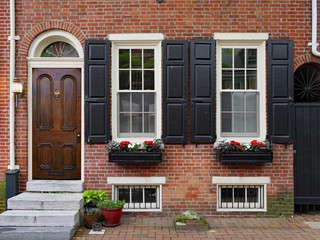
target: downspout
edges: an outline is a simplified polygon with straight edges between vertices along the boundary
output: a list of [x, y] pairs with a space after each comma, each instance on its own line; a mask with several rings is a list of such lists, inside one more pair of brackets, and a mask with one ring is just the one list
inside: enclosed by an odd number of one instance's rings
[[10, 0], [10, 34], [9, 38], [10, 44], [10, 90], [9, 97], [10, 95], [9, 103], [10, 101], [9, 112], [9, 121], [10, 141], [10, 164], [7, 168], [11, 170], [15, 169], [19, 169], [19, 166], [15, 165], [15, 97], [12, 91], [12, 84], [15, 77], [15, 41], [20, 39], [18, 38], [20, 37], [15, 36], [15, 0]]
[[317, 17], [317, 0], [312, 0], [312, 44], [312, 52], [315, 56], [320, 57], [320, 52], [318, 51], [317, 50]]

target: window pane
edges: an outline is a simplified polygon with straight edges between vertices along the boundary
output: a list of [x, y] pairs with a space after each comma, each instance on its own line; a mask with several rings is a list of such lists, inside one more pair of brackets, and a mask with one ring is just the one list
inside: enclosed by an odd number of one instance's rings
[[129, 79], [129, 72], [130, 74], [129, 70], [120, 70], [119, 73], [119, 89], [122, 90], [129, 90], [130, 86]]
[[154, 71], [152, 70], [147, 70], [149, 71], [144, 71], [144, 90], [154, 90]]
[[257, 89], [257, 71], [255, 70], [247, 70], [247, 89]]
[[131, 68], [140, 68], [141, 70], [142, 66], [142, 50], [140, 49], [132, 49], [131, 52]]
[[233, 94], [234, 96], [234, 111], [244, 111], [244, 93], [235, 93]]
[[246, 132], [257, 132], [257, 114], [255, 113], [247, 113], [246, 116]]
[[232, 188], [221, 188], [221, 202], [232, 202]]
[[222, 111], [231, 111], [232, 109], [232, 95], [231, 93], [223, 92], [222, 91], [221, 105]]
[[141, 113], [137, 114], [139, 113], [133, 113], [132, 116], [132, 132], [135, 133], [142, 133], [142, 115]]
[[232, 49], [222, 49], [222, 68], [232, 68]]
[[222, 132], [232, 132], [232, 114], [230, 113], [222, 113]]
[[132, 93], [132, 112], [142, 112], [142, 93]]
[[257, 93], [246, 93], [246, 111], [256, 111], [257, 109]]
[[155, 111], [154, 100], [154, 93], [145, 93], [144, 96], [144, 112], [153, 112]]
[[144, 49], [144, 68], [154, 68], [154, 50], [152, 49]]
[[247, 67], [250, 68], [256, 68], [257, 66], [257, 49], [248, 49], [246, 50], [247, 52]]
[[156, 188], [145, 188], [145, 202], [148, 203], [156, 203]]
[[234, 202], [244, 203], [245, 201], [245, 188], [234, 188]]
[[232, 71], [227, 70], [223, 70], [222, 73], [222, 88], [225, 89], [232, 89]]
[[142, 90], [142, 71], [140, 70], [135, 70], [133, 71], [132, 72], [131, 89], [134, 90]]
[[247, 201], [250, 202], [258, 202], [258, 188], [248, 188], [247, 191]]
[[142, 203], [143, 201], [143, 189], [141, 188], [131, 188], [132, 194], [132, 203]]
[[234, 71], [234, 89], [245, 89], [245, 71], [241, 70], [238, 70]]
[[244, 56], [244, 49], [234, 49], [234, 68], [243, 68], [245, 67], [244, 60], [245, 59]]
[[130, 189], [128, 188], [119, 188], [118, 191], [119, 195], [119, 199], [117, 200], [125, 200], [126, 203], [130, 203]]
[[130, 131], [130, 114], [128, 113], [120, 113], [120, 133], [129, 133]]
[[155, 131], [155, 122], [154, 124], [155, 119], [154, 117], [155, 115], [153, 113], [149, 114], [150, 113], [145, 113], [144, 116], [144, 132], [147, 133], [154, 133]]
[[130, 67], [129, 60], [129, 49], [119, 49], [119, 68], [128, 68]]
[[235, 113], [234, 116], [234, 132], [244, 132], [244, 114], [242, 113]]
[[128, 93], [119, 93], [120, 105], [120, 112], [130, 112], [130, 94]]

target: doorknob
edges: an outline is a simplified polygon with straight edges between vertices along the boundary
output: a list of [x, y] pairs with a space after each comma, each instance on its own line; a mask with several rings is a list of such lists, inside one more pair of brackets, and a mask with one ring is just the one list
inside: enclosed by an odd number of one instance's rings
[[81, 135], [78, 131], [78, 133], [76, 133], [77, 143], [80, 143], [81, 141]]

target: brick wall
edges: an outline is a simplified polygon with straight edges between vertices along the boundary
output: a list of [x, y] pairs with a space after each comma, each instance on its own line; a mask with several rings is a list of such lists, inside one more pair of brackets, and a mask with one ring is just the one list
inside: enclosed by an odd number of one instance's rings
[[[16, 75], [21, 78], [27, 80], [27, 51], [32, 40], [40, 33], [50, 29], [62, 29], [72, 33], [83, 43], [85, 39], [106, 39], [108, 33], [164, 33], [166, 39], [212, 38], [214, 32], [264, 32], [269, 33], [269, 39], [294, 39], [294, 47], [295, 69], [302, 64], [309, 61], [319, 62], [318, 58], [313, 57], [307, 44], [311, 39], [311, 0], [269, 0], [202, 0], [198, 1], [190, 0], [165, 0], [160, 4], [153, 0], [76, 0], [72, 1], [62, 0], [16, 0], [16, 8], [17, 34], [22, 39], [17, 42], [17, 65]], [[233, 164], [223, 165], [216, 161], [212, 144], [201, 144], [197, 147], [193, 144], [187, 144], [184, 149], [181, 145], [166, 145], [162, 164], [140, 165], [121, 165], [109, 163], [107, 159], [107, 148], [103, 143], [90, 146], [85, 144], [85, 173], [86, 189], [106, 189], [111, 192], [111, 186], [107, 184], [107, 177], [116, 176], [163, 176], [167, 177], [167, 182], [163, 187], [163, 208], [165, 214], [175, 213], [185, 209], [193, 209], [208, 215], [219, 215], [216, 211], [216, 187], [211, 184], [211, 176], [271, 176], [271, 183], [268, 187], [268, 199], [279, 199], [286, 194], [292, 196], [293, 186], [293, 164], [292, 145], [286, 148], [282, 145], [275, 146], [274, 162], [266, 164]], [[9, 1], [5, 1], [0, 8], [0, 108], [1, 113], [0, 120], [1, 143], [0, 148], [0, 180], [4, 178], [4, 173], [9, 163], [9, 120], [8, 105], [9, 87], [8, 83], [9, 75], [9, 42], [7, 38], [9, 34]], [[28, 173], [27, 168], [28, 137], [27, 128], [27, 98], [20, 99], [16, 115], [16, 160], [21, 169], [20, 176], [20, 188], [24, 191]], [[292, 210], [292, 203], [287, 209], [278, 211], [284, 213]], [[213, 186], [213, 193], [208, 191]]]

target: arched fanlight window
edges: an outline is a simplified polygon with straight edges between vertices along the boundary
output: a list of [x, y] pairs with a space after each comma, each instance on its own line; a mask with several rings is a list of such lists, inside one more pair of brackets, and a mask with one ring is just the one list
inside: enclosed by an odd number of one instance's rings
[[316, 63], [306, 63], [298, 68], [295, 72], [294, 75], [294, 96], [295, 102], [320, 102], [320, 65]]
[[68, 43], [60, 41], [58, 41], [50, 44], [42, 51], [41, 56], [42, 57], [79, 57], [78, 53], [74, 47]]

